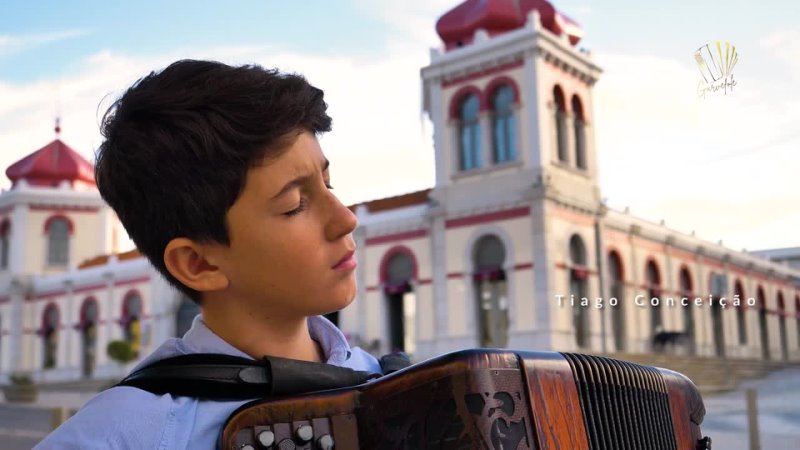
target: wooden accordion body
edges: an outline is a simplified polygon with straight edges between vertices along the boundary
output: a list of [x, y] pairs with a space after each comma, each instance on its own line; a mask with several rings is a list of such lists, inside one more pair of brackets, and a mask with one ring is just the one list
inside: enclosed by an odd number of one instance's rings
[[356, 450], [367, 449], [615, 450], [695, 450], [701, 437], [700, 428], [705, 410], [699, 391], [690, 380], [677, 372], [630, 363], [609, 358], [569, 353], [490, 350], [466, 350], [431, 359], [364, 385], [297, 396], [252, 402], [242, 407], [229, 418], [221, 437], [221, 448], [225, 450], [292, 449]]

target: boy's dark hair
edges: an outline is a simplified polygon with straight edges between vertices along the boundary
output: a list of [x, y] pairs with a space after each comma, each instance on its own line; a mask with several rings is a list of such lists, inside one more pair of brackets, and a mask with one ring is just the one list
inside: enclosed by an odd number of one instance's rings
[[114, 209], [136, 246], [169, 282], [196, 302], [200, 302], [200, 293], [182, 284], [169, 273], [162, 257], [167, 243], [174, 238], [183, 237], [199, 242], [213, 242], [230, 245], [225, 215], [243, 190], [248, 169], [267, 158], [278, 157], [302, 130], [317, 134], [331, 130], [331, 119], [327, 114], [322, 90], [313, 87], [300, 75], [282, 73], [255, 65], [236, 67], [209, 61], [182, 60], [172, 64], [160, 72], [153, 72], [134, 83], [104, 114], [101, 132], [105, 139], [97, 151], [95, 177], [101, 196]]

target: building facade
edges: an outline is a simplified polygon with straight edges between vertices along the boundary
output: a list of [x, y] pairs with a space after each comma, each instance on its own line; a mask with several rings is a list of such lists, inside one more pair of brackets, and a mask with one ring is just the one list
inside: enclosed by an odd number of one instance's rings
[[[354, 343], [378, 354], [402, 348], [418, 360], [463, 348], [485, 347], [613, 353], [653, 352], [660, 337], [680, 338], [680, 351], [695, 355], [735, 358], [800, 360], [800, 269], [751, 254], [738, 252], [606, 207], [601, 200], [594, 133], [593, 87], [602, 73], [587, 51], [576, 48], [582, 34], [578, 25], [543, 0], [513, 2], [468, 0], [444, 15], [436, 25], [445, 49], [431, 51], [431, 63], [421, 70], [424, 110], [433, 122], [436, 182], [431, 189], [351, 206], [361, 223], [354, 233], [358, 249], [358, 298], [349, 308], [330, 316]], [[128, 369], [108, 359], [105, 349], [109, 341], [129, 340], [142, 358], [167, 338], [182, 335], [198, 310], [195, 305], [167, 284], [137, 251], [119, 253], [118, 239], [125, 231], [96, 191], [90, 165], [58, 139], [7, 169], [14, 186], [0, 195], [0, 384], [13, 372], [26, 371], [42, 382], [121, 376]]]
[[578, 25], [543, 1], [518, 2], [466, 1], [443, 16], [436, 25], [446, 50], [431, 50], [431, 63], [421, 71], [425, 111], [433, 122], [436, 184], [428, 190], [353, 206], [361, 222], [358, 230], [360, 299], [342, 314], [342, 326], [379, 352], [402, 348], [422, 358], [453, 350], [481, 346], [589, 352], [650, 352], [661, 337], [680, 339], [682, 351], [696, 355], [745, 358], [800, 358], [800, 271], [714, 244], [606, 207], [601, 201], [594, 134], [593, 87], [601, 73], [589, 52], [576, 48], [581, 33]]

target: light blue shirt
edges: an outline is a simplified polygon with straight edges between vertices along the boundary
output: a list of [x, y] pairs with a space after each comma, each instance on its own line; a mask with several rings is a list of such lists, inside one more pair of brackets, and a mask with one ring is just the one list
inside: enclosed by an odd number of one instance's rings
[[[168, 394], [159, 396], [133, 387], [114, 387], [100, 393], [89, 401], [73, 416], [41, 441], [33, 450], [116, 450], [131, 449], [196, 450], [216, 448], [223, 424], [232, 412], [247, 401], [211, 401], [185, 397], [174, 397]], [[329, 364], [360, 370], [380, 373], [380, 366], [375, 358], [359, 348], [350, 348], [344, 335], [329, 321], [320, 315], [308, 318], [309, 330], [312, 338], [320, 344]], [[216, 353], [251, 358], [212, 332], [198, 315], [184, 338], [171, 338], [139, 364], [137, 368], [156, 360], [178, 355], [198, 353]]]

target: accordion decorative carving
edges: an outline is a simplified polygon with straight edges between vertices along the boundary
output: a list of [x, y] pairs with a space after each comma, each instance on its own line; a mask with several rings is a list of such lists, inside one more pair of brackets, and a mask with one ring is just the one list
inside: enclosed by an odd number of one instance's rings
[[488, 350], [468, 350], [437, 357], [364, 385], [292, 397], [256, 401], [243, 406], [228, 420], [221, 438], [221, 448], [226, 450], [297, 449], [353, 450], [358, 449], [405, 450], [430, 449], [545, 450], [695, 450], [701, 437], [700, 428], [705, 411], [702, 400], [694, 384], [682, 375], [668, 370], [644, 366], [602, 357], [567, 353]]

